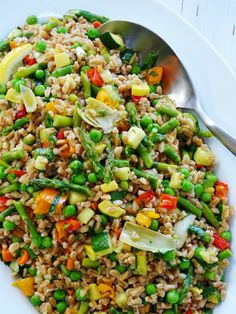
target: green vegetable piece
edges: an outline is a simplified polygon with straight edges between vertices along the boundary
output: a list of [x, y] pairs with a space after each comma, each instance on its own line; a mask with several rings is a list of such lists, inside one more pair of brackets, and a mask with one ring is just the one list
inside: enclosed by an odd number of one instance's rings
[[44, 96], [45, 90], [45, 89], [44, 85], [37, 85], [34, 90], [35, 95], [38, 96]]
[[5, 84], [1, 82], [0, 83], [0, 94], [4, 94], [5, 95], [7, 91], [7, 88]]
[[54, 77], [58, 78], [59, 77], [64, 76], [68, 74], [71, 74], [73, 69], [73, 66], [71, 65], [67, 65], [67, 66], [54, 70], [51, 75]]
[[[76, 289], [75, 292], [75, 298], [79, 301], [81, 302], [84, 301], [88, 300], [88, 295], [87, 293], [83, 293], [83, 288], [80, 287]], [[82, 292], [82, 296], [81, 294]]]
[[227, 258], [229, 258], [233, 256], [232, 251], [231, 253], [230, 249], [226, 249], [222, 251], [218, 254], [218, 259], [221, 261]]
[[47, 47], [45, 42], [41, 40], [40, 41], [36, 41], [38, 42], [36, 43], [34, 49], [35, 47], [35, 50], [42, 53], [45, 52], [45, 51]]
[[177, 302], [174, 303], [177, 303], [182, 304], [191, 286], [193, 279], [192, 275], [191, 274], [187, 274], [185, 278], [184, 279], [183, 284], [183, 288], [180, 290], [179, 294], [179, 298]]
[[121, 274], [125, 273], [127, 269], [128, 268], [119, 264], [118, 263], [115, 267], [116, 270]]
[[178, 303], [179, 299], [179, 294], [177, 290], [173, 289], [173, 290], [168, 291], [166, 295], [166, 301], [171, 304], [175, 304]]
[[42, 303], [41, 299], [35, 295], [32, 295], [30, 299], [31, 304], [35, 306], [40, 306]]
[[96, 173], [92, 172], [90, 173], [89, 173], [87, 177], [88, 181], [92, 183], [96, 183], [98, 179]]
[[39, 69], [38, 68], [35, 72], [35, 77], [40, 80], [43, 80], [45, 77], [45, 72], [43, 70]]
[[61, 115], [55, 115], [54, 118], [53, 126], [57, 128], [71, 127], [73, 124], [73, 119], [70, 117], [65, 116]]
[[181, 160], [180, 156], [178, 154], [169, 144], [165, 144], [165, 153], [175, 164], [179, 164]]
[[52, 238], [48, 236], [46, 238], [45, 236], [42, 240], [42, 246], [45, 248], [51, 248], [53, 244], [52, 242]]
[[132, 74], [136, 74], [137, 75], [141, 73], [141, 67], [137, 64], [133, 64], [133, 65], [130, 72]]
[[169, 121], [165, 122], [161, 127], [160, 125], [159, 132], [159, 133], [164, 134], [166, 134], [174, 129], [179, 126], [179, 123], [177, 119], [173, 117]]
[[56, 308], [56, 310], [60, 313], [64, 313], [67, 307], [67, 303], [64, 301], [59, 301], [61, 302], [57, 303]]
[[79, 281], [82, 277], [82, 273], [79, 271], [74, 270], [72, 271], [71, 271], [69, 276], [72, 281]]
[[101, 140], [103, 135], [101, 131], [94, 129], [95, 130], [91, 130], [89, 134], [90, 139], [95, 143], [97, 143]]
[[60, 26], [59, 28], [58, 26], [57, 33], [60, 34], [66, 34], [68, 32], [66, 27], [62, 26]]
[[139, 170], [135, 168], [132, 168], [132, 170], [137, 177], [142, 177], [146, 179], [150, 182], [151, 187], [155, 189], [159, 186], [158, 179], [158, 177], [154, 175], [144, 171]]
[[23, 148], [16, 148], [10, 151], [6, 152], [5, 151], [2, 155], [3, 162], [4, 161], [8, 163], [16, 160], [20, 160], [24, 158], [25, 155], [24, 152]]
[[202, 210], [196, 206], [190, 201], [180, 196], [178, 198], [178, 204], [183, 207], [185, 207], [183, 208], [192, 214], [196, 215], [199, 219], [200, 218], [202, 214]]
[[38, 21], [37, 16], [33, 15], [31, 15], [27, 17], [26, 22], [27, 24], [32, 25], [37, 24]]
[[[44, 75], [44, 71], [43, 71], [39, 69], [43, 66], [40, 63], [36, 63], [32, 65], [21, 69], [17, 71], [14, 75], [14, 78], [22, 78], [27, 77], [37, 72], [38, 71], [42, 71]], [[19, 92], [20, 92], [20, 87], [18, 88], [16, 88], [16, 84], [20, 81], [18, 81], [14, 84], [14, 88]], [[25, 85], [25, 82], [23, 81], [20, 83]]]
[[209, 207], [202, 201], [201, 200], [202, 210], [203, 216], [205, 217], [207, 221], [217, 229], [219, 228], [219, 220], [218, 222], [217, 218]]
[[[104, 23], [108, 21], [109, 19], [106, 17], [94, 14], [88, 11], [79, 9], [74, 9], [76, 10], [70, 10], [66, 16], [72, 15], [70, 16], [74, 17], [78, 17], [77, 18], [81, 16], [88, 20], [88, 21], [92, 22], [97, 21], [101, 23]], [[77, 314], [81, 314], [83, 313], [79, 313]]]
[[91, 39], [93, 40], [99, 37], [100, 33], [96, 28], [90, 28], [87, 32], [87, 36]]
[[81, 303], [80, 301], [80, 306], [79, 310], [77, 314], [86, 314], [89, 308], [89, 303], [87, 302], [82, 301]]
[[157, 286], [154, 284], [148, 284], [147, 286], [146, 284], [145, 290], [147, 295], [149, 295], [149, 296], [154, 294], [157, 293]]
[[191, 262], [190, 260], [186, 258], [182, 258], [180, 263], [179, 266], [179, 267], [182, 271], [187, 270], [190, 268]]
[[64, 290], [60, 289], [55, 291], [54, 290], [53, 297], [56, 301], [60, 301], [64, 300], [66, 296], [66, 292]]
[[143, 67], [142, 65], [142, 70], [147, 70], [153, 67], [155, 64], [157, 60], [157, 54], [155, 53], [149, 52], [151, 53], [148, 53], [144, 60]]
[[14, 192], [19, 190], [19, 185], [18, 183], [15, 183], [11, 184], [0, 189], [0, 195], [2, 195], [12, 192]]
[[84, 97], [85, 99], [91, 97], [91, 84], [87, 75], [85, 72], [81, 71], [80, 73], [81, 77], [81, 80], [83, 88]]
[[77, 211], [75, 206], [73, 205], [68, 205], [64, 207], [63, 210], [63, 214], [65, 218], [66, 218], [70, 217], [75, 216]]
[[73, 160], [69, 165], [70, 169], [75, 173], [77, 173], [83, 170], [83, 163], [79, 160]]
[[92, 247], [94, 251], [94, 252], [98, 252], [109, 248], [111, 247], [111, 242], [109, 234], [106, 232], [102, 232], [104, 233], [97, 234], [92, 236], [91, 241]]
[[193, 233], [200, 237], [202, 241], [203, 241], [207, 243], [209, 243], [211, 241], [211, 237], [206, 231], [201, 228], [197, 226], [190, 225], [188, 229], [188, 232]]
[[163, 115], [166, 115], [170, 117], [176, 117], [178, 116], [180, 112], [175, 109], [169, 107], [169, 106], [162, 104], [157, 111], [159, 113]]
[[13, 222], [5, 220], [3, 223], [3, 227], [5, 230], [5, 231], [9, 232], [13, 231], [16, 227], [16, 224]]
[[175, 260], [176, 254], [177, 253], [173, 250], [170, 251], [167, 252], [166, 251], [163, 255], [164, 260], [168, 262], [172, 262], [171, 261]]
[[149, 228], [152, 230], [157, 231], [159, 226], [159, 224], [158, 220], [154, 220], [154, 218], [151, 222], [151, 224]]

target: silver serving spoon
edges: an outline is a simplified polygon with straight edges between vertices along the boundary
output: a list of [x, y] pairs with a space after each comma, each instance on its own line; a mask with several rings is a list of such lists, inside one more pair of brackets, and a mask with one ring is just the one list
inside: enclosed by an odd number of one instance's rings
[[205, 112], [202, 108], [199, 102], [190, 79], [186, 70], [178, 57], [165, 41], [156, 34], [148, 29], [138, 24], [127, 21], [121, 21], [109, 21], [102, 25], [98, 30], [102, 33], [108, 31], [122, 36], [125, 42], [127, 48], [131, 48], [137, 52], [139, 58], [142, 62], [145, 56], [150, 52], [154, 52], [158, 54], [158, 58], [156, 64], [162, 66], [164, 70], [163, 73], [162, 84], [163, 92], [175, 101], [178, 107], [195, 111], [206, 126], [219, 141], [230, 151], [236, 156], [236, 139], [216, 124]]

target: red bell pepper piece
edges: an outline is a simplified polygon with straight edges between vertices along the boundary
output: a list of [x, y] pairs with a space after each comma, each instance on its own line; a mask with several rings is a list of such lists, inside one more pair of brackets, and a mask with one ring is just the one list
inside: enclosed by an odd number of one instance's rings
[[68, 224], [68, 226], [67, 230], [70, 231], [74, 231], [78, 230], [80, 226], [80, 222], [77, 219], [73, 218], [69, 218], [64, 221], [64, 222], [67, 226]]
[[224, 201], [227, 195], [229, 187], [227, 186], [229, 185], [223, 182], [218, 181], [217, 183], [216, 181], [215, 188], [215, 192], [216, 196], [217, 196], [223, 201]]
[[4, 197], [0, 197], [0, 212], [4, 211], [7, 207], [6, 204], [6, 203], [8, 200], [8, 198], [3, 196]]
[[23, 63], [26, 67], [26, 65], [30, 65], [29, 66], [34, 64], [38, 62], [37, 61], [35, 58], [30, 58], [28, 54], [23, 60]]
[[97, 68], [92, 68], [88, 70], [87, 69], [87, 73], [88, 77], [92, 83], [100, 87], [103, 85], [103, 80]]
[[172, 210], [175, 210], [177, 205], [178, 199], [176, 196], [174, 196], [167, 194], [162, 193], [160, 197], [160, 201], [159, 206], [161, 208]]
[[140, 100], [142, 97], [140, 96], [132, 96], [131, 98], [134, 103], [137, 104], [138, 104]]
[[152, 190], [145, 192], [135, 199], [135, 203], [136, 201], [139, 205], [142, 201], [144, 201], [148, 203], [153, 199], [154, 195], [154, 191]]
[[17, 177], [20, 177], [26, 174], [26, 172], [22, 170], [15, 169], [11, 169], [10, 172], [14, 173]]
[[230, 247], [230, 246], [229, 242], [224, 239], [217, 234], [215, 233], [214, 232], [213, 237], [214, 238], [213, 245], [215, 245], [218, 249], [223, 250], [224, 250]]
[[25, 115], [26, 117], [27, 112], [25, 106], [23, 105], [22, 109], [17, 111], [16, 114], [15, 119], [16, 117], [16, 121], [17, 120], [24, 117]]
[[193, 314], [191, 309], [190, 309], [185, 313], [188, 314]]
[[102, 24], [102, 23], [98, 21], [95, 21], [91, 24], [93, 24], [94, 28], [99, 28]]
[[57, 133], [56, 137], [58, 140], [63, 139], [65, 138], [64, 131], [63, 129], [59, 129], [58, 133]]

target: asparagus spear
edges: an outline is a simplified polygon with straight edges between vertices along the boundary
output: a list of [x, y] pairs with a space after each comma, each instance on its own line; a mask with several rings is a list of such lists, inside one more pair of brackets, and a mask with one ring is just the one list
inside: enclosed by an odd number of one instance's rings
[[187, 274], [183, 282], [183, 287], [180, 291], [178, 304], [182, 304], [191, 286], [192, 282], [192, 275], [188, 274]]
[[137, 149], [137, 151], [139, 155], [144, 162], [147, 168], [151, 168], [153, 164], [153, 162], [154, 162], [150, 151], [141, 143], [141, 145], [140, 143]]
[[201, 201], [202, 209], [203, 216], [205, 217], [207, 221], [217, 229], [219, 228], [219, 222], [216, 217], [212, 211], [208, 206], [208, 205]]
[[196, 206], [190, 201], [189, 200], [184, 198], [180, 196], [178, 198], [178, 204], [183, 207], [184, 207], [185, 210], [195, 215], [199, 218], [200, 218], [202, 214], [202, 210]]
[[24, 158], [24, 152], [23, 148], [16, 148], [18, 149], [14, 149], [10, 151], [6, 152], [2, 154], [2, 159], [6, 162], [8, 163], [15, 160], [22, 159]]
[[35, 179], [31, 180], [31, 184], [35, 185], [41, 188], [47, 187], [50, 188], [58, 189], [63, 190], [70, 190], [80, 192], [85, 194], [89, 196], [91, 195], [91, 192], [89, 188], [85, 186], [79, 185], [66, 181], [62, 181], [57, 179], [41, 178], [39, 179]]
[[105, 183], [109, 183], [111, 181], [113, 172], [112, 172], [114, 164], [114, 152], [111, 147], [108, 147], [108, 152], [105, 164], [104, 175], [104, 181]]
[[7, 186], [0, 189], [0, 195], [3, 195], [11, 192], [18, 191], [19, 189], [19, 185], [18, 183], [14, 183], [12, 184], [11, 184]]
[[95, 149], [95, 145], [94, 143], [86, 133], [81, 128], [80, 130], [80, 137], [81, 143], [86, 152], [87, 156], [91, 163], [93, 167], [95, 172], [99, 174], [99, 176], [103, 177], [102, 171], [102, 167], [100, 163], [100, 161]]
[[130, 102], [128, 102], [126, 106], [126, 110], [128, 114], [128, 119], [130, 123], [132, 126], [136, 126], [140, 127], [140, 121], [138, 119], [137, 111], [135, 106], [134, 103]]
[[38, 70], [42, 68], [42, 64], [38, 63], [36, 63], [28, 67], [22, 68], [24, 69], [19, 70], [15, 73], [14, 78], [20, 78], [29, 76], [33, 74]]
[[29, 229], [30, 235], [32, 238], [34, 244], [39, 247], [41, 245], [42, 239], [41, 235], [38, 232], [33, 222], [30, 218], [27, 212], [21, 202], [19, 202], [15, 201], [14, 204], [15, 207], [20, 216], [25, 223], [28, 227]]
[[22, 118], [17, 120], [13, 125], [5, 127], [0, 133], [1, 136], [5, 136], [11, 132], [11, 131], [16, 130], [14, 131], [21, 129], [25, 124], [29, 122], [29, 119], [25, 117]]
[[150, 182], [151, 187], [155, 189], [157, 188], [159, 184], [158, 183], [158, 177], [154, 175], [144, 171], [139, 170], [135, 168], [132, 169], [132, 170], [135, 174], [138, 177], [142, 177], [146, 179]]
[[3, 222], [7, 216], [11, 215], [15, 210], [15, 207], [13, 206], [11, 206], [9, 207], [2, 212], [0, 214], [0, 221]]

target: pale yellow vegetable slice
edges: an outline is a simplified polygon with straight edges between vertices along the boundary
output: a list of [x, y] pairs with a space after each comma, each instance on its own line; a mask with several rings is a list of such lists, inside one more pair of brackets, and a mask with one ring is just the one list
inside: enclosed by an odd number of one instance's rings
[[26, 110], [28, 113], [36, 111], [37, 105], [37, 100], [35, 95], [32, 90], [28, 87], [21, 84], [20, 86], [21, 94]]

